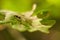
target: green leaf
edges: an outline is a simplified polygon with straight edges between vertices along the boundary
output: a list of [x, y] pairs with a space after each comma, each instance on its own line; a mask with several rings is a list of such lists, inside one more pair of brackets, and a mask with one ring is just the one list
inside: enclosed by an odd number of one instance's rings
[[35, 15], [39, 13], [43, 11], [41, 10], [45, 10], [50, 11], [50, 15], [51, 13], [50, 17], [56, 19], [60, 19], [60, 10], [59, 12], [60, 8], [60, 0], [39, 0], [36, 2], [37, 6], [37, 7], [34, 13], [34, 15]]
[[49, 33], [49, 30], [52, 26], [53, 28], [53, 25], [57, 22], [54, 20], [42, 20], [41, 22], [43, 26], [40, 28], [40, 32], [41, 31], [45, 33]]
[[38, 19], [39, 18], [43, 18], [44, 19], [49, 17], [50, 15], [49, 11], [43, 10], [41, 12], [37, 14]]
[[26, 30], [26, 29], [24, 25], [18, 24], [14, 24], [16, 25], [11, 25], [13, 29], [15, 29], [21, 32], [27, 31]]
[[55, 20], [51, 20], [45, 19], [40, 22], [44, 25], [48, 25], [49, 26], [50, 25], [51, 26], [55, 24], [57, 22]]
[[2, 13], [0, 13], [0, 20], [4, 20], [5, 19], [5, 15]]

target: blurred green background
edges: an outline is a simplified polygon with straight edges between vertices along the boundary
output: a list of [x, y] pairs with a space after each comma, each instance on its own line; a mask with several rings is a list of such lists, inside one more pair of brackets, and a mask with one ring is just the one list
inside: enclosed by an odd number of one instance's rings
[[[32, 6], [35, 2], [37, 5], [37, 7], [34, 13], [35, 14], [40, 13], [41, 10], [46, 10], [51, 12], [51, 14], [49, 18], [56, 20], [56, 24], [50, 29], [50, 33], [48, 34], [43, 33], [39, 31], [33, 32], [32, 33], [25, 31], [27, 32], [22, 32], [23, 36], [28, 40], [60, 40], [60, 1], [58, 0], [57, 1], [58, 3], [59, 1], [59, 3], [55, 5], [56, 4], [49, 4], [52, 3], [56, 0], [54, 0], [54, 1], [49, 3], [45, 0], [0, 0], [0, 9], [12, 10], [13, 11], [20, 12], [24, 12], [28, 11], [32, 9]], [[0, 32], [0, 40], [14, 40], [8, 32], [6, 28], [5, 30], [1, 31]]]

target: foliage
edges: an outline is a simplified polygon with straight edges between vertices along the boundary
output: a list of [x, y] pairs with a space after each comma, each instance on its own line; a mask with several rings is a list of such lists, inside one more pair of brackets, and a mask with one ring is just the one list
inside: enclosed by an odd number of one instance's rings
[[[42, 32], [48, 33], [49, 32], [48, 30], [49, 30], [49, 28], [51, 28], [55, 24], [55, 20], [52, 20], [48, 18], [51, 17], [51, 16], [55, 18], [59, 17], [59, 11], [58, 11], [60, 8], [59, 8], [60, 7], [58, 2], [60, 2], [59, 0], [57, 2], [53, 0], [1, 0], [1, 9], [0, 9], [0, 12], [1, 12], [1, 10], [8, 10], [8, 11], [5, 11], [5, 12], [3, 11], [5, 13], [5, 17], [6, 19], [3, 20], [3, 21], [0, 22], [1, 24], [2, 22], [6, 24], [8, 24], [11, 25], [11, 28], [19, 30], [19, 31], [26, 31], [26, 30], [30, 32], [37, 31], [38, 30]], [[34, 9], [32, 7], [34, 4], [36, 4], [36, 8]], [[6, 16], [8, 14], [9, 16]], [[51, 3], [51, 2], [53, 2]], [[56, 9], [58, 9], [56, 10]], [[11, 12], [11, 11], [13, 11]], [[9, 13], [11, 13], [9, 14]], [[32, 14], [30, 15], [30, 14]], [[50, 14], [52, 14], [50, 15]], [[26, 16], [26, 15], [28, 15]], [[57, 4], [56, 4], [57, 3]], [[57, 4], [58, 4], [58, 5]], [[2, 17], [1, 18], [2, 18]], [[7, 18], [6, 17], [7, 17]]]

